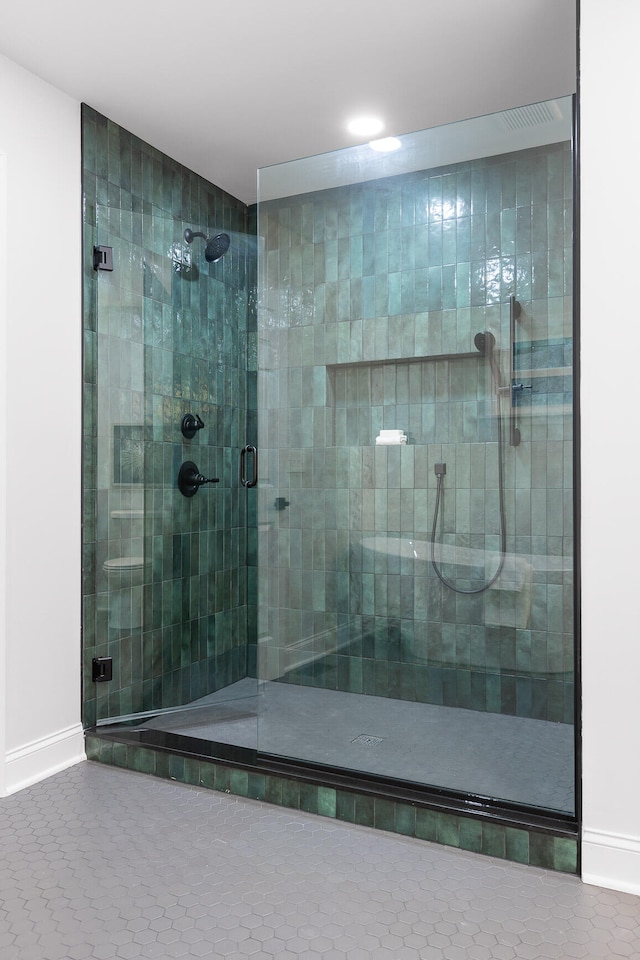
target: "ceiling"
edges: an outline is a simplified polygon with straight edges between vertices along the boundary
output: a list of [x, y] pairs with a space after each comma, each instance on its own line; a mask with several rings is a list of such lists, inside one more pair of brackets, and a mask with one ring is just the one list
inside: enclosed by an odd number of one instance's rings
[[383, 136], [408, 132], [573, 93], [576, 87], [576, 0], [362, 0], [234, 0], [225, 4], [220, 0], [111, 0], [102, 6], [83, 0], [17, 0], [3, 3], [0, 13], [0, 52], [77, 99], [84, 102], [248, 204], [256, 199], [256, 168], [355, 144], [363, 140], [346, 132], [346, 120], [359, 113], [376, 114], [385, 120]]

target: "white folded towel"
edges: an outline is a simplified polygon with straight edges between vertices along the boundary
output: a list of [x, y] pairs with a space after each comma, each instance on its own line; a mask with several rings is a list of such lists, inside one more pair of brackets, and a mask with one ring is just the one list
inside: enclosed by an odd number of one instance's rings
[[403, 430], [394, 430], [380, 430], [379, 434], [376, 438], [376, 445], [407, 444], [407, 437]]

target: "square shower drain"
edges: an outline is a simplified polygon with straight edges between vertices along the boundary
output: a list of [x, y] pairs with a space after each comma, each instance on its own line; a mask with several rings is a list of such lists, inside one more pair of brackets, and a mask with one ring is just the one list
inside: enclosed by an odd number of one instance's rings
[[380, 744], [385, 739], [383, 738], [362, 734], [351, 741], [354, 744], [369, 746], [374, 746]]

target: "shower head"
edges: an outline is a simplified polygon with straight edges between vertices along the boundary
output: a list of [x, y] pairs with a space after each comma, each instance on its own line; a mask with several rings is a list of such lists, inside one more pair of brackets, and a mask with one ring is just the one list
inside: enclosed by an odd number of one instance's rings
[[487, 330], [483, 332], [478, 332], [474, 338], [474, 344], [476, 348], [482, 356], [486, 356], [492, 353], [495, 346], [495, 338], [493, 334]]
[[495, 336], [489, 331], [483, 331], [476, 334], [474, 338], [474, 344], [476, 348], [482, 356], [488, 359], [496, 394], [499, 398], [502, 389], [501, 375], [498, 361], [494, 351], [496, 344]]
[[221, 259], [228, 250], [230, 245], [230, 236], [225, 233], [221, 233], [209, 238], [205, 233], [187, 228], [184, 232], [184, 238], [187, 243], [191, 244], [195, 238], [202, 238], [206, 241], [205, 256], [207, 262], [214, 263]]
[[221, 259], [228, 250], [230, 245], [230, 236], [225, 233], [221, 233], [207, 240], [205, 251], [205, 259], [209, 262], [214, 263]]

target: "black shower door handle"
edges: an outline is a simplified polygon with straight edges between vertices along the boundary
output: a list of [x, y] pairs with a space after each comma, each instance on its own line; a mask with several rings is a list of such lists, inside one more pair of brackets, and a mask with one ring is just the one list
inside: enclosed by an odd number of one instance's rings
[[[258, 454], [257, 449], [253, 444], [248, 444], [242, 448], [240, 458], [240, 480], [243, 487], [250, 488], [256, 486], [258, 479]], [[252, 454], [253, 458], [253, 467], [252, 476], [248, 478], [246, 472], [246, 454]]]

